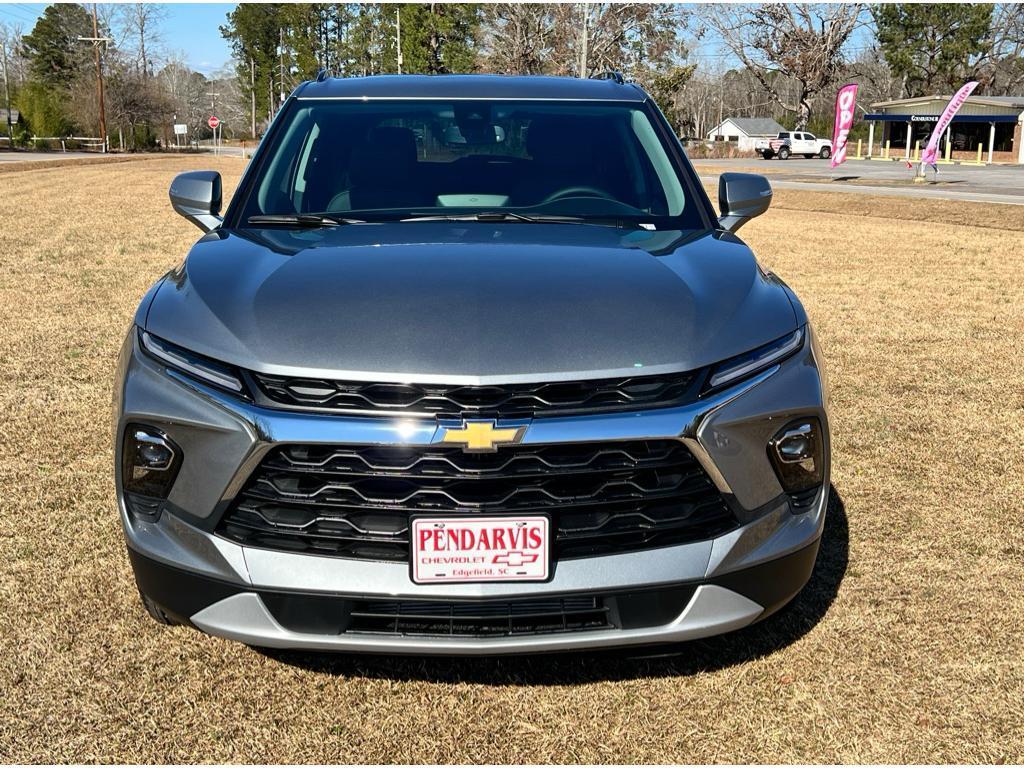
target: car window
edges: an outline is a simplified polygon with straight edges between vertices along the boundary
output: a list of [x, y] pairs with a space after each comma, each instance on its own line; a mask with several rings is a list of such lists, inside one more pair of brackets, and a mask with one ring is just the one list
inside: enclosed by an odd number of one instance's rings
[[577, 102], [384, 100], [375, 102], [326, 100], [296, 100], [269, 148], [243, 212], [243, 219], [260, 214], [332, 214], [355, 218], [399, 218], [416, 215], [508, 210], [596, 218], [613, 216], [647, 220], [686, 217], [693, 228], [703, 227], [697, 205], [689, 203], [681, 175], [642, 104], [590, 104]]
[[790, 138], [790, 134], [786, 132], [780, 132], [778, 138], [782, 139], [786, 139]]

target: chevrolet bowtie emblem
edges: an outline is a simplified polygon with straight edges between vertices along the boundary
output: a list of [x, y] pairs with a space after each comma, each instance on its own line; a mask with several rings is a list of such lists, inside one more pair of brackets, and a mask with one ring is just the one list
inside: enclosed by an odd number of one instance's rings
[[495, 452], [500, 445], [514, 444], [520, 441], [525, 431], [525, 426], [505, 428], [497, 428], [494, 421], [466, 421], [461, 428], [445, 428], [442, 439], [442, 443], [455, 444], [461, 444], [464, 452]]

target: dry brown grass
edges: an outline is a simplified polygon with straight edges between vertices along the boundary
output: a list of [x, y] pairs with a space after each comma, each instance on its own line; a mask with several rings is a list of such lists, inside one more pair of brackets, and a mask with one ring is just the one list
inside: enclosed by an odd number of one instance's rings
[[[165, 192], [173, 173], [198, 161], [181, 158], [0, 176], [0, 254], [0, 487], [0, 761], [971, 761], [1024, 760], [1024, 481], [1024, 289], [1024, 230], [992, 231], [967, 224], [1011, 221], [1008, 209], [780, 191], [775, 209], [742, 232], [764, 260], [798, 290], [815, 322], [830, 364], [835, 438], [834, 484], [846, 511], [833, 510], [818, 572], [796, 606], [762, 625], [716, 640], [686, 645], [673, 658], [640, 660], [614, 655], [494, 661], [442, 661], [263, 656], [243, 646], [150, 622], [138, 603], [115, 512], [111, 478], [110, 385], [117, 348], [145, 287], [182, 257], [198, 232], [170, 211]], [[228, 189], [238, 180], [239, 160], [205, 161], [223, 171]]]

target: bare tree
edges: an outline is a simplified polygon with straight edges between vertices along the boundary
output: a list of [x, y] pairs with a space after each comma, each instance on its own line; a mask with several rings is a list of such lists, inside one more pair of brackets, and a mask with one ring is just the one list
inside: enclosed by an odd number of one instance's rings
[[[757, 79], [767, 94], [786, 111], [796, 114], [796, 129], [804, 129], [811, 118], [813, 99], [834, 84], [844, 64], [843, 50], [853, 33], [862, 23], [863, 5], [858, 3], [816, 4], [795, 3], [791, 4], [772, 3], [760, 5], [717, 5], [704, 7], [701, 12], [708, 27], [716, 32], [724, 44]], [[798, 93], [795, 99], [787, 98], [772, 77], [772, 73], [779, 73], [793, 79], [798, 85]]]
[[985, 47], [985, 52], [976, 65], [977, 76], [983, 81], [986, 93], [990, 95], [1016, 95], [1024, 85], [1024, 4], [1016, 3], [1003, 3], [996, 6]]
[[19, 23], [14, 24], [0, 23], [0, 38], [6, 43], [7, 57], [7, 76], [12, 87], [20, 87], [29, 79], [28, 63], [19, 44], [23, 33], [23, 25]]
[[849, 64], [847, 79], [857, 81], [861, 87], [857, 100], [864, 104], [901, 98], [904, 94], [904, 79], [896, 75], [877, 50], [867, 50], [862, 52]]
[[159, 25], [166, 17], [166, 10], [163, 5], [152, 3], [132, 3], [118, 6], [122, 28], [136, 58], [138, 69], [143, 79], [149, 78], [155, 48], [162, 40], [159, 30]]
[[485, 41], [485, 51], [481, 63], [490, 71], [506, 74], [543, 74], [547, 68], [554, 28], [554, 5], [549, 3], [524, 3], [509, 2], [484, 5], [484, 24], [488, 31]]
[[192, 71], [187, 65], [183, 54], [173, 54], [167, 64], [157, 73], [155, 79], [167, 98], [170, 106], [172, 118], [175, 122], [187, 125], [189, 136], [198, 136], [208, 129], [207, 122], [209, 108], [209, 98], [205, 94], [210, 90], [207, 80], [202, 74]]
[[[556, 5], [553, 19], [554, 25], [550, 69], [553, 74], [574, 75], [585, 77], [607, 70], [622, 70], [626, 75], [636, 76], [649, 69], [676, 64], [686, 51], [679, 39], [679, 32], [685, 27], [688, 13], [681, 5], [669, 3], [574, 3]], [[587, 33], [585, 62], [581, 60], [583, 44], [582, 32], [585, 27]]]

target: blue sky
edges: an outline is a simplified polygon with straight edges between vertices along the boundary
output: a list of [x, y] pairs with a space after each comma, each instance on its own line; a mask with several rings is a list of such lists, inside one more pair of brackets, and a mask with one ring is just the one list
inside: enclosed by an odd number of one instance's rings
[[[231, 60], [230, 45], [219, 35], [219, 26], [225, 22], [226, 14], [235, 7], [236, 3], [163, 3], [167, 15], [160, 26], [163, 47], [169, 51], [181, 51], [189, 65], [197, 71], [208, 74], [222, 67]], [[0, 2], [0, 22], [9, 26], [20, 25], [25, 33], [30, 32], [35, 21], [42, 13], [48, 3], [14, 3]]]

